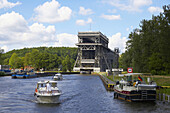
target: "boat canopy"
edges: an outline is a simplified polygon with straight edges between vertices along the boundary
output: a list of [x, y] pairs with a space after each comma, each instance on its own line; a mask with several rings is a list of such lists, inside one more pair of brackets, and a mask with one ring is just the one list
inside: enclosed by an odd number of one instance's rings
[[50, 81], [46, 80], [44, 81], [40, 81], [36, 84], [46, 84], [47, 82], [52, 83], [56, 83], [57, 85], [57, 81], [53, 81], [49, 80]]

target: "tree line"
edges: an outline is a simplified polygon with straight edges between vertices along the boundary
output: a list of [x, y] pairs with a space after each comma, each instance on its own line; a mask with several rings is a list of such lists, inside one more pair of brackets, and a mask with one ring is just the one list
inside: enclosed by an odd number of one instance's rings
[[36, 48], [26, 48], [18, 50], [13, 50], [6, 53], [2, 53], [0, 54], [1, 64], [6, 65], [10, 65], [12, 69], [22, 68], [27, 67], [29, 66], [34, 68], [35, 70], [39, 70], [43, 68], [45, 70], [57, 70], [59, 69], [63, 71], [72, 71], [77, 55], [77, 48], [63, 47], [40, 47]]
[[129, 39], [126, 43], [126, 49], [125, 53], [122, 54], [119, 60], [120, 62], [120, 66], [125, 69], [129, 67], [133, 67], [134, 72], [150, 72], [153, 74], [170, 74], [170, 5], [163, 7], [164, 12], [159, 14], [158, 16], [152, 16], [152, 20], [142, 20], [140, 24], [140, 29], [136, 29], [132, 32], [129, 35]]

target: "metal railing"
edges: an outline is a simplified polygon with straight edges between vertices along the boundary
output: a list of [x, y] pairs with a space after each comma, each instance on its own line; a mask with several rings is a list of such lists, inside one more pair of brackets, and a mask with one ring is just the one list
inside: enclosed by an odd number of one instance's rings
[[163, 93], [158, 93], [158, 100], [165, 102], [170, 102], [170, 95], [164, 94], [165, 93], [161, 94]]

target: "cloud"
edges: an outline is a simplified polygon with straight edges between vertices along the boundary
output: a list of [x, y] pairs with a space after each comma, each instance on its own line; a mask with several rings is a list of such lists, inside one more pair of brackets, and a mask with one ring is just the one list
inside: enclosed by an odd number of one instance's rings
[[127, 39], [126, 37], [121, 37], [121, 33], [119, 32], [115, 34], [110, 37], [108, 37], [109, 39], [109, 48], [113, 50], [116, 46], [117, 47], [121, 50], [122, 53], [126, 51], [125, 50]]
[[148, 10], [150, 13], [163, 12], [163, 9], [162, 9], [158, 7], [149, 7]]
[[110, 10], [109, 8], [108, 12], [111, 13], [116, 13], [118, 11], [115, 9]]
[[84, 26], [93, 22], [91, 18], [87, 18], [89, 19], [87, 21], [83, 20], [77, 20], [76, 23], [77, 25]]
[[152, 4], [152, 0], [127, 0], [125, 4], [124, 2], [126, 1], [118, 0], [101, 0], [104, 2], [102, 3], [107, 3], [111, 5], [120, 9], [121, 10], [129, 11], [132, 12], [130, 11], [135, 12], [139, 12], [143, 10], [139, 9], [144, 6], [147, 6]]
[[71, 18], [72, 10], [68, 7], [65, 6], [61, 7], [60, 6], [59, 2], [58, 2], [54, 0], [50, 1], [52, 2], [46, 2], [42, 5], [40, 5], [34, 9], [35, 13], [35, 18], [34, 16], [33, 20], [36, 21], [44, 23], [53, 23], [65, 21], [70, 19]]
[[30, 26], [28, 26], [27, 22], [22, 15], [18, 14], [20, 13], [10, 12], [12, 13], [7, 13], [0, 16], [0, 47], [9, 48], [9, 50], [15, 48], [32, 47], [36, 46], [40, 46], [44, 44], [45, 43], [52, 44], [53, 42], [53, 45], [56, 40], [57, 42], [56, 35], [56, 31], [54, 26], [48, 26], [46, 27], [42, 24], [35, 23]]
[[27, 22], [24, 18], [23, 16], [18, 13], [15, 13], [13, 10], [11, 13], [7, 13], [0, 16], [0, 33], [6, 35], [4, 34], [9, 34], [8, 30], [9, 31], [12, 33], [15, 32], [23, 32], [28, 30], [27, 23]]
[[6, 46], [2, 46], [1, 49], [5, 50], [3, 51], [6, 52], [10, 49]]
[[101, 17], [108, 20], [120, 20], [120, 18], [121, 20], [120, 15], [106, 15], [102, 14]]
[[[4, 49], [6, 52], [13, 49], [20, 49], [26, 47], [30, 47], [49, 46], [74, 46], [75, 48], [75, 43], [78, 42], [77, 36], [73, 34], [69, 34], [65, 33], [57, 34], [56, 31], [55, 26], [51, 25], [45, 26], [43, 24], [35, 23], [29, 26], [23, 16], [18, 13], [12, 12], [11, 13], [7, 13], [2, 15], [0, 15], [0, 47]], [[89, 21], [90, 23], [90, 18]]]
[[125, 30], [129, 32], [129, 28], [125, 28], [127, 29]]
[[57, 40], [58, 40], [55, 44], [55, 46], [62, 47], [62, 46], [67, 47], [76, 47], [75, 44], [76, 43], [78, 43], [78, 39], [77, 35], [70, 34], [66, 33], [62, 33], [57, 35]]
[[88, 15], [93, 14], [93, 11], [90, 9], [85, 9], [84, 7], [80, 7], [79, 10], [79, 14], [82, 15]]
[[12, 8], [16, 6], [22, 4], [19, 2], [13, 3], [9, 2], [6, 0], [0, 0], [0, 9], [7, 8]]

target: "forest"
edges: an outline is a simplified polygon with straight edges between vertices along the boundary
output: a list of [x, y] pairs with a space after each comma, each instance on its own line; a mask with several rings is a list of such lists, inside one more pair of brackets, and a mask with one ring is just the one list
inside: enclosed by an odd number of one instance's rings
[[164, 12], [159, 14], [158, 16], [152, 16], [152, 20], [145, 20], [145, 19], [140, 22], [140, 29], [136, 28], [133, 32], [130, 33], [128, 37], [129, 39], [126, 43], [126, 49], [125, 53], [122, 54], [119, 60], [120, 61], [120, 65], [123, 69], [127, 69], [127, 67], [133, 67], [134, 72], [139, 72], [156, 74], [160, 74], [165, 75], [170, 74], [170, 5], [163, 7]]
[[29, 66], [34, 67], [35, 70], [38, 70], [43, 68], [45, 70], [55, 70], [57, 71], [59, 69], [63, 71], [72, 71], [77, 55], [77, 48], [65, 47], [38, 47], [36, 48], [26, 48], [18, 50], [13, 50], [5, 53], [4, 54], [2, 49], [0, 49], [0, 64], [6, 65], [10, 65], [12, 69], [23, 68], [26, 66]]

